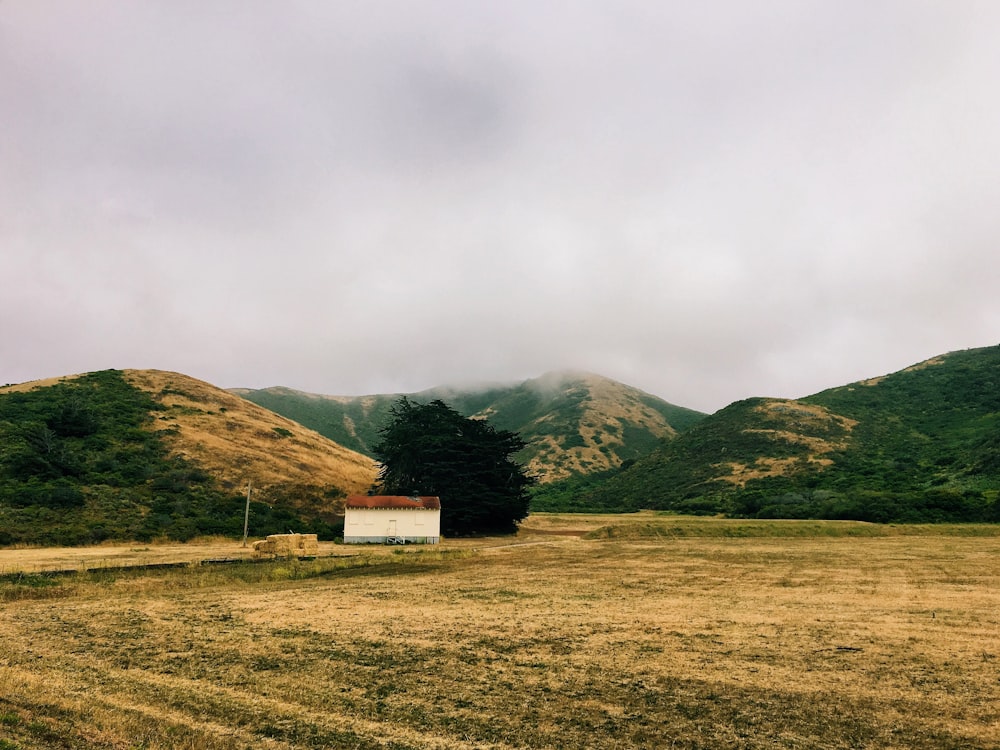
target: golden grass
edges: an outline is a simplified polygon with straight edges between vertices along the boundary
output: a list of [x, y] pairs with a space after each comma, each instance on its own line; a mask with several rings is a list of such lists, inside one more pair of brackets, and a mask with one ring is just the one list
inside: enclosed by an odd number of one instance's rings
[[49, 387], [67, 381], [82, 377], [83, 373], [24, 382], [24, 383], [0, 386], [0, 394], [29, 392], [38, 388]]
[[815, 436], [806, 435], [788, 430], [764, 429], [757, 429], [749, 428], [741, 431], [746, 434], [760, 434], [767, 435], [776, 441], [781, 441], [792, 444], [801, 445], [807, 448], [815, 454], [827, 453], [837, 449], [841, 449], [847, 444], [842, 441], [835, 442]]
[[[802, 459], [795, 457], [782, 458], [766, 457], [760, 457], [751, 465], [740, 462], [734, 462], [716, 463], [711, 466], [729, 472], [715, 478], [719, 481], [723, 481], [743, 488], [748, 481], [773, 476], [785, 476], [802, 467]], [[833, 460], [808, 456], [803, 458], [807, 463], [822, 466], [828, 466], [833, 464]]]
[[798, 425], [823, 428], [831, 422], [848, 431], [857, 425], [858, 421], [834, 413], [825, 407], [819, 405], [784, 399], [769, 399], [754, 409], [770, 418], [781, 418], [792, 420]]
[[[32, 573], [56, 571], [78, 571], [95, 569], [183, 563], [196, 564], [206, 560], [221, 559], [249, 559], [253, 557], [252, 538], [244, 548], [241, 542], [225, 538], [213, 539], [199, 539], [187, 543], [157, 542], [106, 543], [92, 546], [55, 548], [37, 547], [0, 549], [0, 576], [21, 572]], [[329, 542], [321, 542], [317, 554], [324, 556], [347, 554], [351, 548]]]
[[[531, 516], [524, 539], [449, 541], [437, 548], [380, 551], [362, 563], [330, 560], [70, 578], [36, 590], [33, 583], [1, 583], [0, 589], [24, 594], [6, 602], [0, 625], [0, 734], [13, 747], [287, 748], [997, 748], [1000, 740], [1000, 536], [953, 536], [922, 528], [917, 536], [766, 537], [764, 521], [750, 537], [702, 536], [589, 540], [570, 536], [616, 525], [622, 518]], [[708, 535], [715, 521], [647, 516], [640, 521]]]
[[295, 422], [209, 384], [177, 373], [154, 370], [125, 370], [125, 377], [131, 384], [148, 392], [168, 409], [156, 413], [158, 429], [167, 430], [166, 437], [173, 453], [193, 460], [229, 489], [244, 487], [250, 478], [264, 501], [277, 486], [283, 488], [287, 500], [289, 488], [302, 488], [302, 496], [315, 497], [322, 488], [338, 487], [347, 495], [367, 491], [377, 476], [376, 464], [369, 458], [346, 448]]
[[944, 364], [946, 355], [940, 355], [906, 368], [901, 372], [909, 372], [918, 371], [933, 366]]
[[[903, 369], [901, 372], [912, 372], [943, 364], [947, 355], [940, 355]], [[885, 375], [867, 379], [859, 382], [860, 385], [867, 386], [875, 386], [882, 382], [889, 375]]]

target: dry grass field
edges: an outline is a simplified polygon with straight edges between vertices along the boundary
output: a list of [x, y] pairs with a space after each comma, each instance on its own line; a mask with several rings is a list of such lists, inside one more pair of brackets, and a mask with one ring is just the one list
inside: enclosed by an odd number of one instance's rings
[[55, 577], [6, 573], [0, 584], [0, 749], [23, 748], [974, 748], [1000, 748], [1000, 527], [872, 527], [856, 524], [690, 520], [648, 515], [640, 518], [533, 516], [517, 539], [447, 541], [435, 548], [361, 550], [351, 557], [147, 571], [110, 570]]
[[[252, 550], [250, 542], [246, 547], [228, 538], [208, 538], [189, 543], [163, 542], [123, 544], [105, 543], [90, 546], [51, 548], [44, 547], [8, 548], [0, 549], [0, 576], [22, 573], [44, 573], [147, 566], [164, 566], [174, 564], [196, 564], [206, 560], [252, 559]], [[351, 548], [324, 541], [319, 547], [322, 556], [355, 554]]]

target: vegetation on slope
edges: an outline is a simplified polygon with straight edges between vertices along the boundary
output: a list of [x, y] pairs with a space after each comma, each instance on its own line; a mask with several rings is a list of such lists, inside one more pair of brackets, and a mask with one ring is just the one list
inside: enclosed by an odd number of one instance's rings
[[398, 397], [394, 395], [378, 395], [358, 397], [342, 397], [313, 394], [282, 387], [255, 390], [249, 389], [231, 389], [230, 392], [273, 412], [281, 415], [315, 431], [340, 445], [368, 456], [373, 456], [372, 447], [379, 439], [378, 428], [389, 420], [391, 406]]
[[[494, 386], [477, 389], [437, 388], [408, 396], [416, 401], [444, 400], [464, 416], [488, 418], [498, 429], [519, 433], [527, 445], [516, 457], [540, 482], [539, 493], [549, 483], [570, 480], [618, 468], [624, 462], [631, 461], [700, 420], [704, 414], [672, 404], [620, 383], [588, 373], [552, 373], [512, 386]], [[390, 421], [390, 410], [399, 395], [378, 395], [353, 398], [306, 394], [281, 387], [262, 390], [237, 389], [232, 392], [304, 425], [341, 444], [368, 455], [379, 438], [378, 429]]]
[[[240, 535], [243, 526], [244, 488], [222, 470], [220, 446], [206, 447], [190, 432], [199, 419], [214, 418], [223, 424], [240, 422], [226, 417], [226, 407], [208, 408], [203, 398], [198, 407], [188, 402], [199, 397], [176, 386], [185, 378], [141, 371], [126, 373], [110, 370], [42, 384], [0, 389], [0, 544], [81, 544], [113, 539], [186, 539], [205, 534]], [[303, 487], [268, 483], [265, 475], [260, 483], [268, 491], [251, 505], [252, 532], [259, 535], [293, 528], [331, 535], [330, 516], [293, 498]], [[331, 508], [331, 494], [343, 496], [357, 486], [340, 487], [326, 486], [322, 507]], [[235, 461], [231, 467], [243, 470], [240, 482], [254, 463], [252, 455], [244, 451], [242, 467]], [[277, 444], [295, 437], [291, 429], [281, 427], [287, 436], [271, 430], [270, 440]], [[150, 384], [159, 378], [164, 387], [151, 393], [128, 381]], [[239, 408], [243, 402], [219, 390]]]
[[629, 386], [590, 373], [551, 373], [496, 394], [489, 404], [480, 408], [476, 415], [488, 417], [498, 426], [519, 433], [528, 446], [517, 456], [543, 484], [609, 470], [650, 451], [664, 439], [669, 439], [702, 417], [701, 413], [675, 406]]
[[1000, 346], [948, 354], [891, 375], [825, 391], [801, 400], [751, 399], [730, 405], [616, 475], [585, 497], [584, 507], [629, 509], [648, 508], [757, 517], [818, 518], [923, 522], [1000, 520], [997, 498], [1000, 480]]

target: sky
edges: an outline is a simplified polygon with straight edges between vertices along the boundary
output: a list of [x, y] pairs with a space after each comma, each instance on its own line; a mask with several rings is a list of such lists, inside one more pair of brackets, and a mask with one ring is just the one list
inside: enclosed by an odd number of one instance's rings
[[894, 371], [945, 352], [1000, 343], [1000, 4], [991, 0], [762, 0], [638, 1], [473, 0], [0, 0], [0, 384], [110, 368], [175, 370], [225, 388], [282, 386], [332, 395], [413, 392], [437, 386], [522, 381], [555, 370], [585, 370], [618, 380], [680, 405], [709, 412], [749, 396], [796, 397]]

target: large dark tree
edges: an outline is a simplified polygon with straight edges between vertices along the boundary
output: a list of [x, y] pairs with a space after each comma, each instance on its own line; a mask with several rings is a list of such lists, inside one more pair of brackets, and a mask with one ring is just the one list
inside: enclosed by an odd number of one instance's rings
[[527, 488], [535, 482], [512, 457], [526, 445], [516, 433], [494, 428], [486, 419], [467, 419], [439, 399], [422, 405], [403, 396], [392, 406], [390, 422], [380, 430], [381, 440], [372, 450], [382, 466], [379, 477], [380, 491], [389, 494], [439, 496], [442, 503], [442, 533], [454, 535], [485, 533], [515, 533], [518, 522], [527, 516], [529, 499]]

